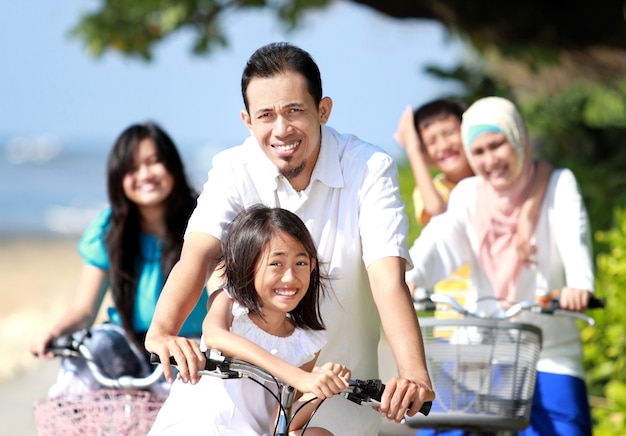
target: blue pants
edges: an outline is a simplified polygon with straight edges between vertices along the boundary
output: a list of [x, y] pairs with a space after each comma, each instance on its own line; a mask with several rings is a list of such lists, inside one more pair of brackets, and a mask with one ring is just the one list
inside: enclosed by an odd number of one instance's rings
[[[585, 381], [572, 376], [538, 372], [530, 420], [530, 426], [517, 434], [521, 436], [591, 436], [592, 432], [590, 411]], [[441, 431], [426, 429], [421, 429], [416, 433], [420, 436], [434, 435], [457, 436], [467, 436], [472, 434], [461, 430]]]

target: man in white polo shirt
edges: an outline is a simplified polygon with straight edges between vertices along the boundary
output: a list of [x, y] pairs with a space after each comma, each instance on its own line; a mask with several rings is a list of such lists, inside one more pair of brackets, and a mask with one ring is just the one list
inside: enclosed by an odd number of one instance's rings
[[[146, 339], [146, 348], [158, 354], [164, 363], [172, 356], [178, 361], [182, 381], [197, 382], [196, 370], [203, 360], [196, 343], [175, 335], [198, 299], [206, 281], [218, 265], [224, 229], [242, 209], [257, 203], [292, 210], [305, 222], [318, 246], [322, 266], [332, 278], [329, 295], [322, 305], [322, 316], [327, 328], [328, 342], [318, 358], [318, 365], [331, 361], [343, 363], [352, 371], [353, 378], [378, 378], [377, 353], [381, 322], [390, 343], [400, 375], [388, 381], [380, 408], [382, 415], [399, 422], [412, 402], [408, 415], [414, 415], [423, 403], [435, 398], [425, 363], [422, 339], [410, 296], [403, 278], [408, 260], [408, 222], [400, 194], [395, 163], [384, 151], [351, 135], [342, 135], [325, 125], [333, 108], [331, 98], [323, 97], [319, 69], [307, 51], [286, 43], [273, 43], [260, 48], [249, 59], [242, 76], [242, 90], [245, 107], [240, 116], [252, 135], [242, 145], [228, 149], [216, 155], [195, 211], [189, 221], [181, 256], [166, 282]], [[377, 435], [380, 420], [370, 409], [356, 406], [341, 398], [335, 397], [326, 401], [316, 414], [311, 425], [324, 427], [337, 435]], [[170, 367], [166, 365], [166, 375], [171, 379]]]

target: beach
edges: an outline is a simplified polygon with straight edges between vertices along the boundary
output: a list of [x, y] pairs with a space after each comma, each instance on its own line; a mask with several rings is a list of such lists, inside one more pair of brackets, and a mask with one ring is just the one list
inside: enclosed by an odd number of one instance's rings
[[76, 286], [81, 265], [80, 258], [76, 250], [77, 238], [57, 238], [46, 237], [5, 238], [0, 241], [0, 290], [2, 301], [0, 308], [0, 347], [7, 358], [0, 367], [0, 381], [6, 380], [33, 367], [39, 361], [27, 351], [32, 336], [42, 331], [53, 323], [61, 314], [72, 298]]
[[[0, 436], [37, 436], [32, 405], [36, 400], [44, 398], [50, 385], [54, 382], [59, 361], [42, 361], [32, 356], [28, 350], [31, 339], [54, 323], [63, 313], [74, 296], [82, 262], [76, 250], [77, 237], [29, 236], [25, 237], [5, 237], [0, 240], [0, 290], [2, 301], [0, 308], [0, 348], [3, 358], [0, 368], [0, 403], [3, 424], [0, 428]], [[396, 373], [387, 341], [381, 341], [380, 351], [381, 377], [384, 381]], [[411, 435], [416, 432], [407, 427], [393, 423], [384, 422], [380, 435], [390, 436]]]
[[3, 424], [0, 428], [0, 434], [26, 436], [36, 434], [32, 409], [34, 401], [45, 396], [48, 388], [54, 380], [58, 361], [42, 362], [31, 355], [28, 349], [32, 337], [45, 329], [59, 317], [72, 298], [81, 264], [76, 248], [77, 238], [35, 237], [22, 238], [4, 237], [0, 242], [0, 290], [2, 301], [0, 308], [0, 348], [3, 352], [3, 363], [0, 367], [0, 405], [3, 417]]
[[73, 297], [77, 285], [81, 264], [76, 248], [78, 237], [33, 236], [19, 237], [4, 236], [0, 241], [0, 291], [2, 303], [0, 307], [0, 348], [3, 358], [0, 367], [0, 403], [3, 424], [0, 428], [0, 436], [28, 436], [37, 434], [34, 422], [33, 405], [37, 399], [44, 398], [50, 385], [55, 381], [59, 361], [41, 361], [30, 354], [29, 345], [32, 338], [44, 331], [61, 316]]

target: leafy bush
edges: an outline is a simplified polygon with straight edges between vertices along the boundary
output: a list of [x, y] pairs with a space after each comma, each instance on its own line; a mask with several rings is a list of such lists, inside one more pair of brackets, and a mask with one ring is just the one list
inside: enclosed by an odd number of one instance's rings
[[409, 245], [410, 247], [419, 234], [421, 227], [416, 221], [413, 201], [412, 199], [412, 195], [415, 184], [410, 167], [406, 162], [398, 164], [400, 190], [401, 196], [405, 204], [405, 208], [409, 219]]
[[615, 213], [614, 225], [610, 230], [596, 233], [595, 240], [608, 247], [608, 251], [597, 256], [597, 294], [605, 298], [608, 306], [603, 310], [593, 312], [593, 316], [596, 320], [596, 326], [582, 328], [585, 352], [585, 365], [592, 406], [592, 414], [594, 421], [594, 432], [595, 436], [626, 434], [626, 356], [623, 352], [626, 348], [626, 325], [623, 312], [626, 305], [626, 245], [626, 209], [618, 208]]
[[[626, 203], [626, 175], [623, 170], [626, 163], [626, 149], [622, 146], [626, 140], [626, 78], [619, 87], [596, 84], [573, 84], [548, 98], [541, 96], [524, 99], [519, 106], [529, 127], [530, 135], [536, 148], [535, 154], [556, 166], [570, 168], [577, 177], [590, 217], [592, 229], [606, 231], [613, 226], [613, 209]], [[605, 250], [601, 243], [595, 247], [597, 254]]]

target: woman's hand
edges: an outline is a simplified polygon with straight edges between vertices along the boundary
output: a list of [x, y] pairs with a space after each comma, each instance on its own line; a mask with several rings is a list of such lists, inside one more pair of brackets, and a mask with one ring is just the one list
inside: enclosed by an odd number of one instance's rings
[[29, 347], [32, 354], [40, 358], [47, 360], [54, 358], [54, 355], [48, 351], [52, 341], [56, 338], [49, 332], [47, 332], [31, 342], [30, 347]]
[[584, 290], [575, 288], [567, 287], [563, 287], [560, 293], [559, 302], [561, 309], [580, 312], [587, 310], [589, 301], [591, 294], [588, 290]]

